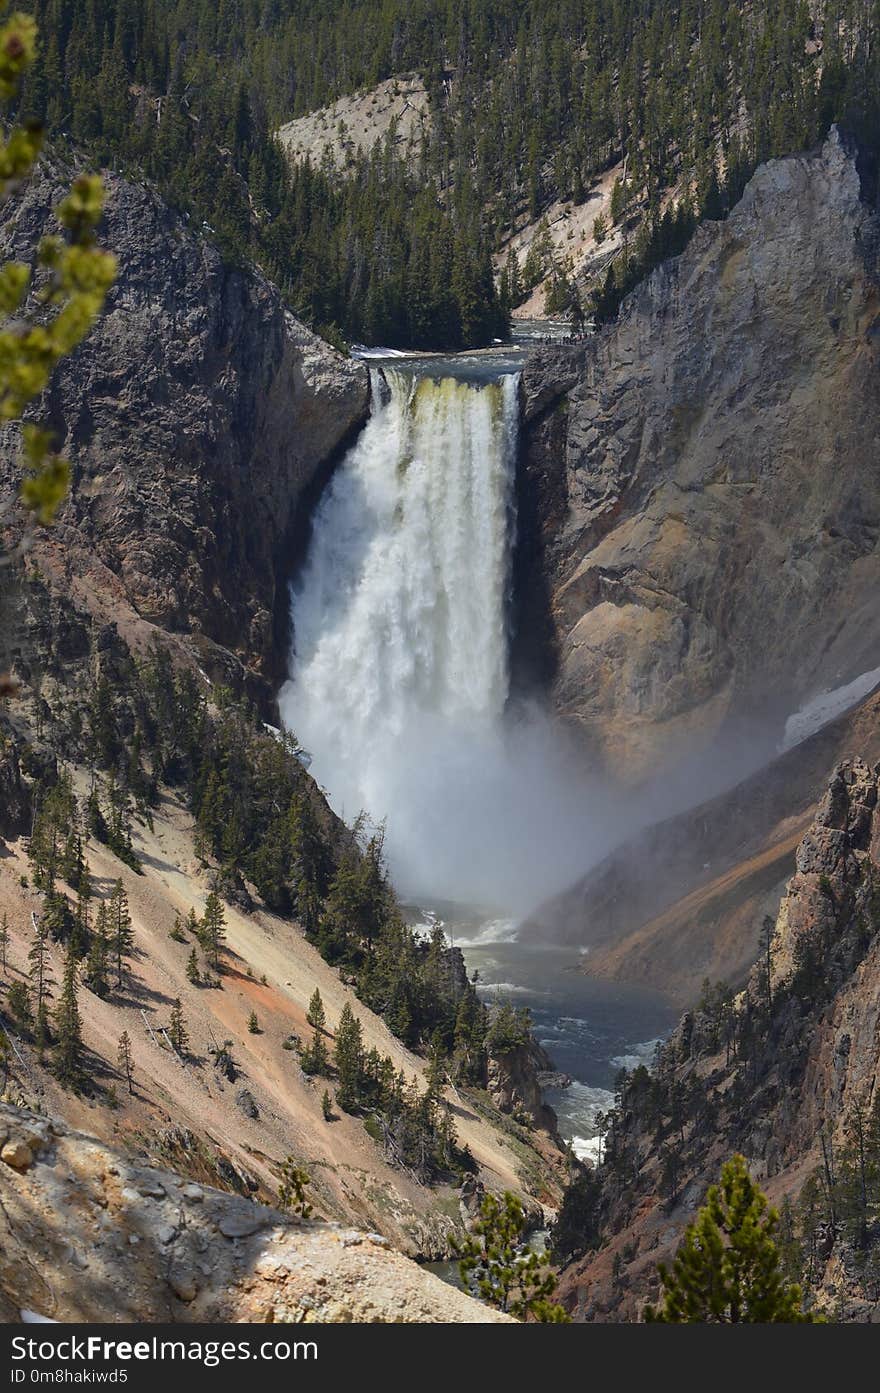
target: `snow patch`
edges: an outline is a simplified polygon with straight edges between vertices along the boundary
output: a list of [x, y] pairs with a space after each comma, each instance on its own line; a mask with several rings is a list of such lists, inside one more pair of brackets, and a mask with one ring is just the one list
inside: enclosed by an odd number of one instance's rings
[[780, 753], [784, 753], [806, 740], [867, 696], [880, 681], [880, 666], [863, 674], [841, 687], [818, 694], [787, 719], [779, 749]]

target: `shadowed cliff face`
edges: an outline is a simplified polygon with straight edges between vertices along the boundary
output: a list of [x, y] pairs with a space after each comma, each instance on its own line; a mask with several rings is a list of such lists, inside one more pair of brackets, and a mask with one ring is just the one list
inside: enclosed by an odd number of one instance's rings
[[[587, 1319], [637, 1319], [646, 1298], [656, 1298], [658, 1261], [668, 1261], [725, 1159], [739, 1150], [774, 1204], [798, 1195], [808, 1177], [822, 1165], [822, 1137], [841, 1174], [852, 1142], [854, 1108], [867, 1115], [876, 1103], [880, 1044], [880, 917], [877, 888], [880, 847], [879, 766], [852, 757], [838, 764], [796, 852], [794, 873], [787, 882], [770, 944], [770, 989], [763, 960], [752, 970], [747, 991], [736, 1001], [737, 1025], [726, 1046], [706, 1007], [687, 1014], [665, 1049], [657, 1073], [662, 1085], [690, 1093], [680, 1128], [673, 1127], [662, 1103], [659, 1123], [630, 1092], [618, 1125], [616, 1164], [603, 1167], [603, 1247], [572, 1262], [562, 1274], [561, 1293]], [[818, 1306], [845, 1320], [876, 1320], [878, 1239], [876, 1224], [870, 1225], [862, 1246], [854, 1244], [852, 1224], [838, 1211], [835, 1223], [827, 1223], [824, 1204], [820, 1209], [809, 1291]], [[674, 1152], [675, 1180], [670, 1187], [667, 1160]]]
[[[44, 409], [73, 468], [73, 489], [51, 541], [64, 547], [73, 573], [87, 577], [88, 589], [166, 629], [195, 635], [207, 668], [218, 667], [212, 644], [230, 649], [257, 675], [276, 678], [284, 659], [276, 655], [275, 614], [289, 562], [286, 552], [299, 502], [320, 469], [367, 413], [368, 382], [364, 369], [343, 359], [286, 313], [278, 291], [258, 275], [224, 265], [219, 252], [142, 186], [109, 175], [102, 241], [119, 258], [119, 278], [96, 330], [55, 376]], [[1, 252], [27, 258], [40, 235], [47, 231], [66, 182], [64, 172], [47, 167], [8, 208], [0, 233]], [[0, 450], [0, 494], [6, 494], [15, 479], [16, 436], [9, 430]]]
[[880, 478], [876, 466], [880, 436], [880, 293], [878, 289], [878, 216], [861, 201], [857, 168], [834, 131], [820, 152], [763, 165], [726, 223], [703, 225], [682, 257], [659, 268], [624, 305], [619, 322], [562, 362], [539, 356], [524, 372], [525, 441], [522, 489], [533, 496], [542, 529], [519, 584], [534, 596], [541, 580], [547, 593], [543, 613], [531, 611], [530, 649], [543, 653], [558, 711], [578, 726], [601, 766], [628, 783], [669, 767], [680, 753], [709, 746], [715, 737], [776, 730], [802, 700], [878, 665], [880, 617], [875, 601], [880, 573]]
[[730, 790], [683, 813], [645, 828], [598, 864], [584, 878], [535, 912], [522, 931], [528, 937], [578, 944], [585, 949], [584, 970], [590, 975], [659, 988], [683, 1008], [695, 1004], [705, 977], [741, 986], [755, 958], [764, 916], [775, 917], [787, 881], [794, 867], [796, 849], [824, 793], [830, 770], [857, 749], [869, 760], [880, 759], [880, 692], [875, 694]]

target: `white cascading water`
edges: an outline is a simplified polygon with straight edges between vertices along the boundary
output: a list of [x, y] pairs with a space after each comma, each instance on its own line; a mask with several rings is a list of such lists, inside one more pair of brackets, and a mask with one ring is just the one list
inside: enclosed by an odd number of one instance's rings
[[584, 785], [573, 776], [570, 752], [548, 721], [537, 716], [508, 728], [508, 608], [513, 538], [514, 480], [518, 414], [517, 379], [513, 374], [478, 385], [454, 378], [420, 378], [387, 366], [372, 373], [374, 413], [317, 507], [306, 565], [293, 590], [294, 649], [291, 678], [280, 696], [283, 721], [313, 757], [312, 772], [347, 821], [363, 809], [374, 822], [386, 818], [388, 859], [398, 887], [410, 893], [468, 901], [519, 913], [584, 868]]

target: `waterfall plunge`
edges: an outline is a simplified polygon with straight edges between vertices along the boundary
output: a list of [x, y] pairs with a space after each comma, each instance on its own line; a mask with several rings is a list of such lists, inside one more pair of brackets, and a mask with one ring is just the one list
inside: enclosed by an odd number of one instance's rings
[[517, 379], [511, 375], [476, 386], [454, 378], [419, 378], [387, 367], [372, 374], [374, 414], [342, 464], [316, 512], [307, 562], [293, 589], [294, 647], [292, 674], [280, 697], [283, 720], [313, 757], [312, 771], [340, 813], [350, 820], [362, 809], [374, 820], [386, 818], [389, 862], [398, 887], [411, 894], [455, 899], [520, 913], [585, 869], [595, 837], [569, 747], [549, 720], [535, 712], [514, 723], [505, 718], [508, 694], [508, 605], [513, 537], [514, 479], [518, 416]]

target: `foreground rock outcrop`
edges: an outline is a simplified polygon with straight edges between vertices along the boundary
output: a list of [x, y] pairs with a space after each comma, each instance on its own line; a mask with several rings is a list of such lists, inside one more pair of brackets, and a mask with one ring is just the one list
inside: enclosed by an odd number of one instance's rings
[[[119, 276], [97, 328], [54, 376], [43, 411], [73, 469], [72, 493], [49, 540], [35, 553], [46, 571], [61, 551], [67, 586], [77, 577], [95, 609], [101, 602], [115, 613], [127, 606], [145, 620], [194, 637], [208, 672], [225, 672], [229, 662], [214, 646], [231, 651], [254, 675], [277, 679], [287, 622], [286, 580], [303, 499], [339, 446], [367, 415], [368, 379], [363, 367], [342, 358], [286, 312], [279, 291], [257, 273], [228, 265], [208, 236], [198, 234], [146, 187], [109, 174], [101, 240], [119, 259]], [[49, 230], [70, 173], [49, 163], [3, 211], [0, 236], [2, 253], [28, 259], [38, 238]], [[0, 500], [16, 488], [17, 434], [9, 428], [0, 439]]]
[[721, 736], [743, 738], [753, 758], [762, 739], [771, 748], [784, 720], [806, 698], [876, 667], [880, 656], [880, 479], [876, 467], [880, 437], [880, 217], [863, 199], [856, 159], [834, 130], [821, 149], [761, 166], [725, 223], [701, 225], [684, 254], [660, 267], [625, 302], [618, 321], [574, 355], [540, 357], [524, 371], [525, 446], [521, 489], [540, 523], [524, 560], [519, 589], [529, 597], [525, 642], [553, 679], [556, 708], [578, 728], [594, 758], [617, 780], [636, 781]]
[[127, 1155], [69, 1128], [64, 1122], [0, 1104], [0, 1321], [17, 1320], [23, 1308], [58, 1321], [211, 1322], [506, 1322], [510, 1320], [446, 1284], [392, 1249], [378, 1234], [295, 1218], [243, 1198], [186, 1181], [171, 1172], [136, 1164]]

